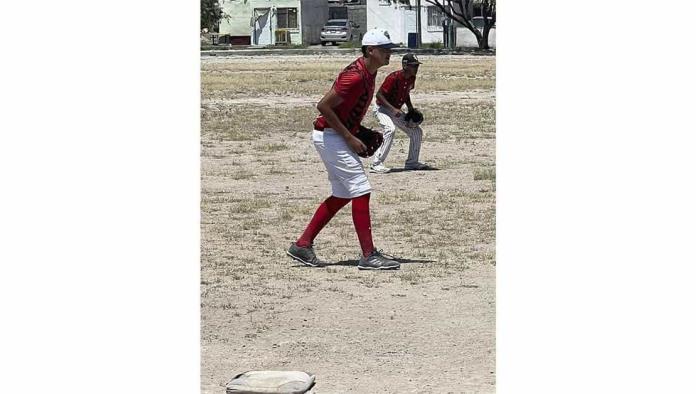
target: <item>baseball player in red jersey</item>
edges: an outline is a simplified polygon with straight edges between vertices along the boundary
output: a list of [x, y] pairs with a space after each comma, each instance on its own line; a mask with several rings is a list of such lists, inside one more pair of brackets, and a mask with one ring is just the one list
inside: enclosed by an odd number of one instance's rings
[[315, 120], [312, 140], [326, 168], [332, 189], [332, 194], [318, 208], [301, 236], [290, 247], [286, 254], [305, 265], [316, 267], [325, 263], [317, 258], [313, 249], [313, 241], [322, 229], [340, 209], [350, 202], [352, 206], [352, 218], [362, 251], [358, 269], [399, 269], [400, 263], [383, 255], [373, 246], [369, 205], [371, 187], [358, 154], [364, 152], [366, 147], [355, 135], [370, 105], [374, 91], [376, 73], [379, 68], [389, 63], [392, 48], [398, 46], [391, 42], [388, 32], [380, 29], [373, 29], [365, 34], [362, 41], [362, 50], [363, 56], [357, 59], [341, 71], [330, 90], [316, 105], [321, 115]]
[[376, 95], [376, 104], [374, 108], [374, 112], [380, 124], [384, 130], [384, 140], [382, 146], [377, 150], [369, 171], [376, 173], [386, 173], [391, 170], [384, 165], [393, 141], [395, 130], [395, 125], [405, 132], [410, 140], [408, 156], [405, 165], [406, 170], [417, 170], [432, 169], [428, 164], [418, 162], [422, 139], [422, 129], [417, 125], [412, 125], [404, 119], [405, 115], [401, 110], [405, 103], [410, 113], [414, 109], [410, 97], [410, 91], [414, 89], [418, 68], [421, 63], [413, 53], [402, 56], [402, 69], [393, 72], [386, 77]]

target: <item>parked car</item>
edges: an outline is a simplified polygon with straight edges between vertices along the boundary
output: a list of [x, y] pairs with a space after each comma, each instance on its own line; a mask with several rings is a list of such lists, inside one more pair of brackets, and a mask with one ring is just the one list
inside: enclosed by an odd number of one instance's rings
[[353, 40], [354, 36], [354, 29], [361, 27], [348, 19], [332, 19], [327, 21], [320, 34], [320, 38], [322, 46], [326, 45], [328, 42], [335, 46], [337, 42], [349, 42]]
[[[472, 23], [477, 29], [482, 30], [484, 29], [484, 18], [481, 16], [477, 16], [472, 18]], [[492, 20], [492, 17], [490, 17], [486, 18], [490, 21]], [[490, 27], [492, 28], [496, 28], [496, 26], [494, 25]]]

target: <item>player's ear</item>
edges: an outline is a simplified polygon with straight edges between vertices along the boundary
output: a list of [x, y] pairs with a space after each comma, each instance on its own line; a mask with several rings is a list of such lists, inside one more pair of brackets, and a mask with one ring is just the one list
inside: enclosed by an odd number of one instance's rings
[[366, 47], [367, 55], [365, 56], [373, 56], [375, 50], [377, 50], [377, 47], [375, 46], [368, 46]]

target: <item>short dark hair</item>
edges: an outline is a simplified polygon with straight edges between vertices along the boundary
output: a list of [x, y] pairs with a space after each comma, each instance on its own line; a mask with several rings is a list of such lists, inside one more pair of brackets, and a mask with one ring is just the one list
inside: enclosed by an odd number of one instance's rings
[[367, 48], [368, 46], [363, 45], [361, 48], [362, 53], [365, 58], [367, 55]]

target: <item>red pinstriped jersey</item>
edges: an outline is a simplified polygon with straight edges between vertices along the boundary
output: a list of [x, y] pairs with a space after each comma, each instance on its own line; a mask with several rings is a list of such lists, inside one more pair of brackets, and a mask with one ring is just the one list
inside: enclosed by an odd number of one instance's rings
[[[411, 90], [414, 89], [415, 85], [416, 76], [412, 76], [411, 78], [405, 78], [403, 74], [403, 70], [398, 70], [389, 74], [385, 79], [380, 87], [380, 91], [385, 98], [390, 104], [398, 109], [400, 109], [406, 101], [409, 96]], [[384, 105], [384, 102], [378, 98], [376, 101], [378, 105]]]
[[[365, 65], [365, 61], [364, 57], [360, 57], [342, 70], [336, 79], [332, 87], [335, 91], [343, 100], [339, 105], [333, 108], [336, 113], [343, 124], [352, 134], [356, 133], [368, 109], [374, 93], [375, 81], [376, 74], [370, 74]], [[321, 130], [330, 127], [323, 115], [319, 115], [314, 123], [316, 129]]]

